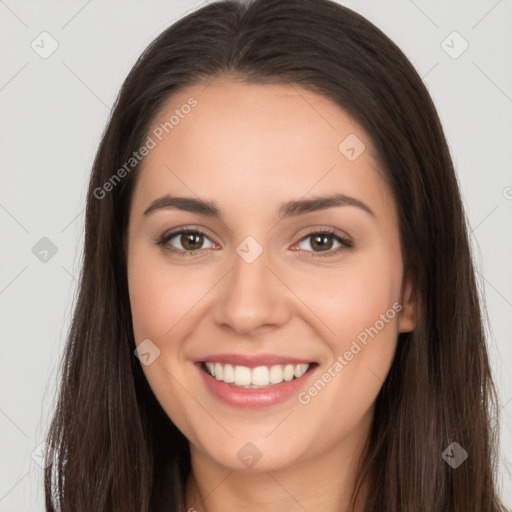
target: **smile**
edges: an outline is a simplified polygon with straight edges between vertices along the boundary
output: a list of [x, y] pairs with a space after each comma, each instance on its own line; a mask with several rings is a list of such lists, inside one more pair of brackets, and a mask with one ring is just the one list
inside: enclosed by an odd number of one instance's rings
[[288, 382], [298, 378], [305, 374], [309, 368], [311, 364], [293, 364], [250, 367], [239, 365], [224, 364], [219, 362], [212, 362], [208, 361], [204, 363], [207, 372], [217, 380], [222, 381], [227, 384], [231, 384], [237, 387], [242, 387], [246, 389], [257, 389], [269, 387], [280, 384], [284, 381]]
[[[311, 380], [319, 367], [318, 363], [313, 362], [309, 363], [276, 357], [269, 357], [247, 358], [242, 356], [236, 357], [226, 357], [219, 356], [196, 362], [202, 382], [213, 397], [223, 403], [236, 408], [260, 409], [279, 404], [296, 397], [299, 392], [307, 386], [307, 382]], [[264, 358], [268, 364], [264, 365]], [[225, 361], [218, 361], [217, 358]]]

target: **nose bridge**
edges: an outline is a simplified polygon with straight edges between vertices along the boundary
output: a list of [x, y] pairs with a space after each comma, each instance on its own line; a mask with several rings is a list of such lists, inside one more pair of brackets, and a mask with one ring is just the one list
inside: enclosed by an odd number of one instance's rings
[[217, 323], [231, 326], [237, 332], [248, 332], [262, 325], [281, 324], [287, 319], [287, 312], [285, 291], [282, 285], [269, 268], [270, 261], [268, 252], [253, 239], [249, 237], [236, 247], [236, 252], [233, 256], [232, 270], [227, 277], [221, 292], [222, 296], [217, 305], [215, 317]]

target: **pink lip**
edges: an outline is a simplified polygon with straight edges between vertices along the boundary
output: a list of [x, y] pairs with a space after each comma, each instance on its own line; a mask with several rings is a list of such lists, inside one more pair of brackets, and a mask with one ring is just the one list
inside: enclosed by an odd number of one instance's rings
[[206, 356], [196, 360], [196, 363], [207, 362], [219, 362], [225, 364], [230, 364], [234, 366], [239, 365], [252, 368], [260, 366], [269, 366], [281, 364], [305, 364], [312, 363], [312, 361], [303, 359], [299, 359], [292, 357], [281, 356], [269, 354], [252, 355], [234, 354], [217, 354]]
[[[242, 388], [217, 380], [206, 372], [202, 363], [198, 363], [196, 366], [208, 390], [218, 399], [222, 402], [233, 407], [253, 409], [258, 409], [278, 404], [283, 402], [298, 394], [306, 385], [306, 383], [315, 371], [317, 367], [317, 364], [311, 366], [305, 374], [298, 378], [268, 387], [269, 388], [249, 389]], [[212, 360], [222, 362], [217, 359]]]

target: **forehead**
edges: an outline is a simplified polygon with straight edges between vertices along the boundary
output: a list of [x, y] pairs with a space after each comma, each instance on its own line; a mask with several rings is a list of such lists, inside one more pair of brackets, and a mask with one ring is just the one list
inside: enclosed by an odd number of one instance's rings
[[177, 92], [168, 99], [155, 117], [148, 133], [155, 146], [144, 159], [141, 168], [140, 185], [148, 197], [172, 191], [162, 189], [167, 186], [189, 195], [218, 197], [247, 205], [285, 195], [295, 198], [311, 193], [323, 193], [337, 191], [358, 196], [364, 189], [368, 195], [383, 193], [383, 184], [370, 140], [360, 126], [343, 110], [328, 98], [304, 89], [297, 85], [277, 84], [250, 84], [237, 80], [224, 79], [207, 85], [194, 85]]
[[291, 84], [249, 84], [240, 80], [225, 79], [206, 85], [196, 85], [188, 87], [171, 96], [164, 104], [155, 118], [150, 133], [154, 133], [161, 147], [173, 141], [192, 153], [200, 147], [202, 151], [214, 150], [216, 160], [226, 157], [231, 160], [239, 156], [244, 156], [242, 164], [250, 158], [253, 165], [271, 159], [277, 163], [287, 158], [291, 160], [310, 155], [311, 151], [338, 152], [340, 142], [351, 134], [366, 146], [366, 156], [373, 152], [370, 141], [358, 124], [343, 110], [328, 98]]

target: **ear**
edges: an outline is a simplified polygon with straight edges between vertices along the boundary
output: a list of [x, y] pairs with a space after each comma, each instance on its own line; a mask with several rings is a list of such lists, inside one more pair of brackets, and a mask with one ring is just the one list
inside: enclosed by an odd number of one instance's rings
[[402, 305], [402, 309], [399, 313], [398, 318], [398, 326], [399, 332], [410, 332], [414, 330], [416, 326], [418, 314], [417, 294], [414, 286], [409, 276], [407, 276], [404, 281], [402, 288], [401, 298], [400, 302]]

